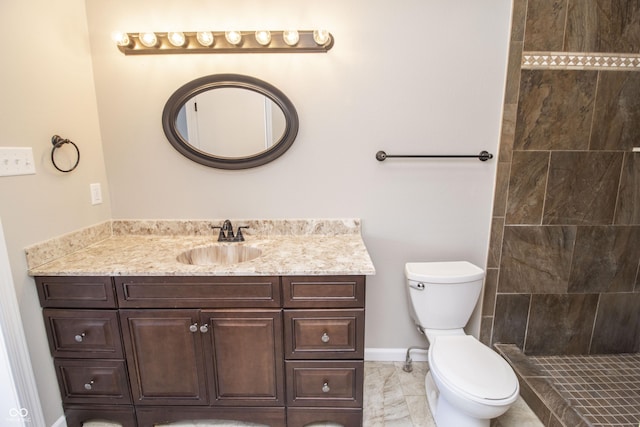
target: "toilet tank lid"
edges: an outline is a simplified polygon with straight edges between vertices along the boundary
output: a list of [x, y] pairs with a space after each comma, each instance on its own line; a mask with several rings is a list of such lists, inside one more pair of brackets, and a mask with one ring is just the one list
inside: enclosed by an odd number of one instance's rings
[[405, 264], [405, 276], [410, 280], [431, 283], [460, 283], [469, 282], [482, 279], [484, 276], [484, 270], [467, 261], [453, 261], [449, 262], [413, 262]]

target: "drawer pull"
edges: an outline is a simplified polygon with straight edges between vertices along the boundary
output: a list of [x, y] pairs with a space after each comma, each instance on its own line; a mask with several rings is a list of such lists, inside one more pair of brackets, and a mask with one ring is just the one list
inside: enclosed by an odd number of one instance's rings
[[198, 330], [198, 326], [197, 322], [189, 326], [189, 331], [193, 333], [197, 332]]
[[330, 388], [327, 381], [325, 381], [322, 387], [322, 391], [323, 393], [327, 393], [330, 392]]
[[330, 340], [330, 338], [326, 331], [324, 332], [321, 338], [321, 341], [324, 343], [328, 343]]
[[93, 384], [94, 384], [94, 380], [92, 380], [88, 383], [85, 383], [84, 386], [85, 389], [88, 390], [92, 390]]
[[208, 324], [203, 324], [205, 325], [201, 325], [199, 329], [201, 333], [207, 333], [208, 331]]
[[75, 335], [74, 340], [79, 343], [83, 342], [84, 338], [86, 335], [86, 333], [84, 332], [80, 333], [82, 334]]

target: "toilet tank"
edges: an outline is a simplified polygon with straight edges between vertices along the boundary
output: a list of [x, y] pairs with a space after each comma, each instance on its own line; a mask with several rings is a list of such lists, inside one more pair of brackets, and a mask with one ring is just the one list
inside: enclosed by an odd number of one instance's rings
[[415, 323], [424, 329], [457, 329], [465, 327], [475, 307], [481, 292], [484, 275], [484, 270], [466, 261], [457, 261], [453, 262], [424, 262], [406, 263], [405, 268], [405, 274], [410, 304], [410, 313]]

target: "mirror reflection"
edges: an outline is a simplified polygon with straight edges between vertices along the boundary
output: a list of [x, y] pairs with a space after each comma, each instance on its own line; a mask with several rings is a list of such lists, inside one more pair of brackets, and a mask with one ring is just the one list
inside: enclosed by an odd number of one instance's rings
[[176, 128], [181, 137], [191, 145], [200, 150], [217, 156], [234, 158], [251, 156], [269, 149], [283, 137], [286, 123], [283, 111], [268, 97], [253, 91], [239, 88], [221, 88], [200, 93], [188, 100], [180, 110], [176, 122]]

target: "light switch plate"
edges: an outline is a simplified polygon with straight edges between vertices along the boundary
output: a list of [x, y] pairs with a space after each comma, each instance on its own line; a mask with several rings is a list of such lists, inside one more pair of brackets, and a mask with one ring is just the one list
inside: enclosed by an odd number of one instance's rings
[[34, 160], [33, 157], [33, 152], [31, 147], [0, 147], [0, 176], [4, 176], [27, 175], [36, 173]]
[[101, 189], [101, 184], [99, 183], [92, 183], [91, 185], [90, 183], [91, 201], [92, 205], [95, 205], [103, 203]]

